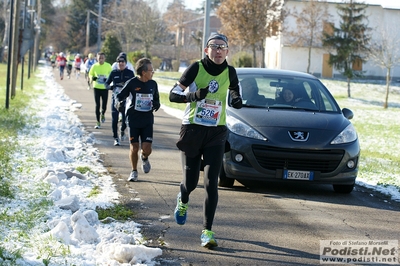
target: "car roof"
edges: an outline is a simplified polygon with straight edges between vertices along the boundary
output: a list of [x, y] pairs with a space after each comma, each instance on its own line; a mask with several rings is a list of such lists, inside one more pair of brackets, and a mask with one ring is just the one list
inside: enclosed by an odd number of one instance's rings
[[277, 69], [257, 68], [235, 68], [237, 72], [237, 74], [246, 74], [273, 75], [286, 76], [304, 78], [308, 78], [317, 79], [316, 77], [310, 74], [296, 71]]

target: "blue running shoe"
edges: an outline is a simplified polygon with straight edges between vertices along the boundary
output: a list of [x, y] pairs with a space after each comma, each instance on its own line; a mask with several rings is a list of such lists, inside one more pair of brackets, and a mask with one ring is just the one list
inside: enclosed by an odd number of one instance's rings
[[185, 204], [181, 202], [181, 193], [178, 193], [177, 198], [177, 204], [174, 212], [174, 216], [177, 224], [182, 225], [184, 225], [186, 221], [187, 215], [187, 213], [188, 203]]
[[201, 240], [201, 246], [208, 248], [210, 248], [217, 247], [218, 245], [216, 240], [214, 237], [214, 232], [213, 232], [209, 230], [205, 229], [202, 231]]

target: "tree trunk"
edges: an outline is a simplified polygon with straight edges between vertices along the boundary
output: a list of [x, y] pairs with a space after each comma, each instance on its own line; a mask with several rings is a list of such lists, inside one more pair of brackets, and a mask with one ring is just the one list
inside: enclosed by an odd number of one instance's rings
[[175, 57], [177, 61], [177, 65], [175, 70], [175, 66], [173, 66], [173, 71], [179, 71], [180, 64], [181, 46], [181, 45], [182, 27], [179, 27], [178, 29], [176, 41], [176, 53]]
[[257, 66], [257, 62], [256, 57], [257, 59], [256, 54], [256, 45], [254, 44], [252, 45], [253, 57], [253, 62], [252, 66], [255, 67]]
[[308, 60], [307, 69], [307, 73], [310, 73], [311, 56], [311, 52], [312, 48], [310, 45], [308, 48]]
[[265, 68], [265, 50], [264, 43], [264, 39], [262, 39], [261, 43], [262, 57], [261, 64], [261, 68]]
[[348, 97], [350, 98], [351, 97], [350, 84], [351, 79], [349, 78], [347, 78], [347, 82], [348, 92]]
[[386, 110], [388, 107], [388, 100], [390, 88], [390, 82], [391, 78], [390, 75], [391, 69], [389, 68], [387, 68], [386, 83], [386, 94], [385, 98], [384, 107]]

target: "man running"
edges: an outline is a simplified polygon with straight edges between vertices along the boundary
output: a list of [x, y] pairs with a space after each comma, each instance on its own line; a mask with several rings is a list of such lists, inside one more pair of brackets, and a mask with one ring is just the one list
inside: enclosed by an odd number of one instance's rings
[[65, 65], [66, 67], [67, 60], [63, 53], [61, 52], [60, 51], [59, 55], [56, 60], [57, 64], [58, 68], [59, 66], [60, 79], [63, 80]]
[[105, 123], [105, 113], [107, 108], [108, 96], [109, 93], [105, 86], [105, 83], [108, 77], [112, 70], [111, 65], [107, 62], [105, 62], [105, 55], [102, 51], [97, 54], [97, 60], [98, 62], [91, 66], [89, 73], [89, 77], [93, 83], [94, 94], [95, 102], [95, 107], [96, 123], [95, 128], [99, 130], [101, 123]]
[[85, 63], [85, 77], [87, 81], [88, 85], [87, 89], [90, 90], [91, 86], [91, 81], [88, 74], [90, 70], [90, 69], [97, 61], [93, 54], [91, 53], [89, 53], [88, 56], [88, 58]]
[[139, 157], [138, 154], [140, 150], [142, 165], [142, 170], [145, 174], [149, 173], [151, 166], [149, 161], [149, 157], [152, 152], [153, 130], [154, 118], [153, 111], [157, 111], [160, 107], [160, 101], [157, 83], [152, 79], [154, 72], [154, 68], [149, 58], [142, 58], [137, 61], [135, 68], [137, 76], [129, 80], [125, 85], [120, 93], [116, 95], [118, 101], [122, 101], [128, 98], [126, 105], [127, 122], [129, 127], [130, 139], [130, 151], [129, 156], [132, 168], [128, 181], [138, 181], [138, 175], [137, 166]]

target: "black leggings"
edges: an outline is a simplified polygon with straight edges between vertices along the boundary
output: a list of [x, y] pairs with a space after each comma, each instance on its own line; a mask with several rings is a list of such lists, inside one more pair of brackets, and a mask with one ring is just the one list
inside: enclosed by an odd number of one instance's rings
[[[111, 108], [112, 122], [112, 126], [113, 138], [118, 138], [118, 131], [119, 113], [120, 113], [115, 107], [115, 101], [116, 103], [115, 95], [113, 95], [112, 99]], [[126, 126], [126, 122], [125, 107], [122, 113], [121, 111], [122, 118], [120, 130], [122, 132], [126, 129], [127, 125]]]
[[[100, 122], [100, 114], [105, 114], [107, 107], [108, 98], [109, 92], [107, 89], [100, 89], [94, 88], [94, 92], [95, 106], [96, 109], [95, 110], [96, 118], [97, 122]], [[101, 106], [101, 110], [100, 107], [100, 98], [102, 101]]]
[[181, 152], [181, 156], [183, 169], [183, 180], [180, 186], [181, 196], [182, 202], [187, 203], [189, 200], [189, 195], [197, 186], [199, 179], [202, 157], [204, 162], [204, 182], [205, 194], [206, 192], [203, 208], [204, 213], [203, 222], [204, 229], [211, 230], [213, 222], [218, 201], [218, 179], [222, 164], [225, 145], [220, 145], [218, 146], [214, 146], [203, 148], [200, 154], [193, 158], [185, 156], [185, 152]]

